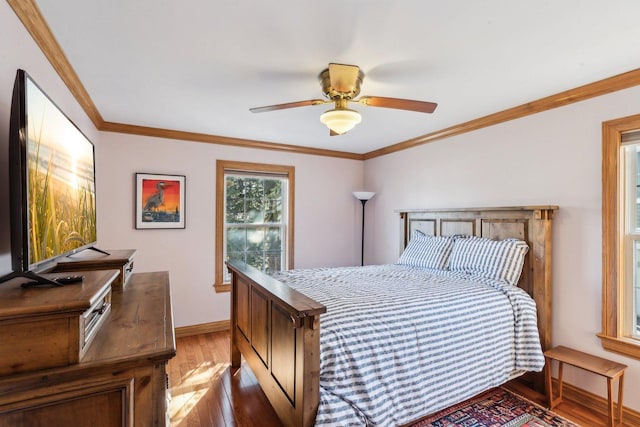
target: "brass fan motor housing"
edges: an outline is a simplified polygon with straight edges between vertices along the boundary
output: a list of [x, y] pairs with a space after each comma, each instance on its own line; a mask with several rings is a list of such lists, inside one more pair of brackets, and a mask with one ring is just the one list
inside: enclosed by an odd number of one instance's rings
[[349, 103], [353, 102], [366, 106], [389, 108], [427, 113], [431, 113], [437, 108], [437, 103], [405, 99], [374, 96], [362, 96], [357, 100], [365, 74], [357, 65], [330, 63], [328, 67], [319, 73], [318, 77], [323, 93], [327, 100], [319, 99], [314, 99], [250, 108], [251, 113], [256, 113], [300, 107], [335, 103], [334, 108], [322, 114], [321, 121], [329, 127], [331, 136], [343, 134], [349, 131], [362, 120], [358, 111], [348, 109]]
[[329, 68], [327, 68], [318, 75], [318, 80], [320, 81], [324, 95], [331, 100], [346, 99], [350, 100], [355, 98], [359, 95], [362, 82], [365, 76], [363, 70], [358, 70], [357, 76], [354, 81], [347, 84], [346, 86], [348, 90], [344, 90], [346, 88], [341, 88], [342, 90], [338, 90], [332, 86], [330, 77]]

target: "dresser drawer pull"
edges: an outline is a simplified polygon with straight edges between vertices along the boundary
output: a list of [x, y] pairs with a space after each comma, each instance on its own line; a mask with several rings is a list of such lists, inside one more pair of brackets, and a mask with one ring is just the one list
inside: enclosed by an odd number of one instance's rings
[[93, 310], [92, 313], [103, 314], [106, 309], [108, 306], [107, 302], [105, 300], [100, 307]]

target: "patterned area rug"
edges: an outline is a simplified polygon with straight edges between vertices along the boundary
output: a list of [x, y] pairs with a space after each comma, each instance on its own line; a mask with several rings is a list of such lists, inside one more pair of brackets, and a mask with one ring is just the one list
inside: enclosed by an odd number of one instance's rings
[[412, 425], [411, 427], [496, 427], [500, 426], [507, 427], [580, 427], [579, 425], [569, 421], [529, 400], [515, 394], [505, 389], [498, 387], [473, 398], [432, 415]]

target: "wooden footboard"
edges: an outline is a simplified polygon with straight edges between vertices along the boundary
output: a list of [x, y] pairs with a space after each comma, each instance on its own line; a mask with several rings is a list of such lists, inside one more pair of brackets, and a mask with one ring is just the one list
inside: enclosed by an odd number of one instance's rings
[[257, 378], [263, 390], [279, 417], [286, 426], [313, 426], [319, 402], [320, 337], [319, 324], [320, 314], [326, 312], [326, 307], [246, 264], [228, 261], [227, 265], [232, 274], [231, 307], [231, 364], [235, 369], [240, 367], [242, 355]]

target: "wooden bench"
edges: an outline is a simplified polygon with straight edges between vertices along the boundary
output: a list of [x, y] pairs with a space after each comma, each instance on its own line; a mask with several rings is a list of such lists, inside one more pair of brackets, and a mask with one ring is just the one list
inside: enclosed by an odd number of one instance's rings
[[[545, 352], [546, 370], [546, 383], [547, 397], [550, 410], [562, 402], [563, 370], [564, 363], [598, 374], [607, 378], [608, 405], [609, 426], [613, 427], [616, 426], [615, 419], [613, 397], [613, 381], [618, 378], [618, 396], [617, 411], [618, 425], [622, 425], [623, 392], [624, 372], [627, 366], [622, 364], [598, 357], [563, 346], [557, 346]], [[551, 369], [553, 360], [559, 361], [558, 380], [558, 397], [554, 399], [553, 395]]]

